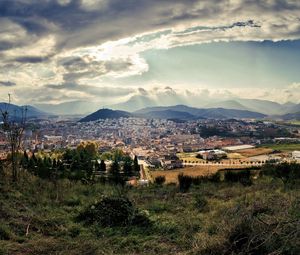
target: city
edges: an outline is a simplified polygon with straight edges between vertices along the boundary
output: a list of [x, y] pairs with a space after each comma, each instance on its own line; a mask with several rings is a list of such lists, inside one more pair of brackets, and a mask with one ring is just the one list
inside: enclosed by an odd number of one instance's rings
[[[33, 127], [24, 131], [24, 149], [31, 153], [41, 151], [49, 154], [69, 148], [74, 149], [84, 141], [92, 141], [98, 144], [99, 154], [119, 149], [132, 157], [136, 156], [149, 168], [153, 170], [168, 170], [192, 166], [219, 165], [220, 169], [232, 166], [258, 165], [273, 161], [284, 162], [299, 161], [300, 139], [300, 130], [299, 126], [267, 121], [228, 119], [230, 120], [220, 120], [212, 119], [189, 121], [175, 121], [164, 119], [129, 118], [101, 119], [96, 121], [84, 122], [56, 119], [29, 120], [28, 125]], [[2, 135], [0, 155], [4, 158], [8, 149], [8, 145]], [[282, 150], [275, 148], [279, 145], [288, 145]]]
[[0, 255], [300, 255], [300, 248], [300, 0], [27, 0], [0, 0]]

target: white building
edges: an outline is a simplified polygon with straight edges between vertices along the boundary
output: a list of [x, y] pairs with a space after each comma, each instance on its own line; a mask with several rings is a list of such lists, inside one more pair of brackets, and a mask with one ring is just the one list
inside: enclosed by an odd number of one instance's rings
[[227, 156], [226, 152], [221, 150], [219, 150], [215, 149], [217, 150], [212, 150], [200, 151], [199, 150], [198, 155], [201, 155], [204, 160], [212, 160], [221, 159]]
[[295, 161], [296, 160], [300, 161], [300, 151], [293, 151], [292, 153], [292, 157]]
[[222, 148], [226, 151], [234, 151], [243, 150], [255, 148], [256, 147], [252, 145], [248, 145], [244, 144], [246, 145], [242, 145], [232, 146], [224, 147]]

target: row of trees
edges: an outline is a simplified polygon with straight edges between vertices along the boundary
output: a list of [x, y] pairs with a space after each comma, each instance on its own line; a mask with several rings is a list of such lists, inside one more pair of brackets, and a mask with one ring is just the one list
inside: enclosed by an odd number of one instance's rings
[[55, 180], [63, 178], [67, 178], [73, 180], [79, 180], [87, 182], [93, 182], [99, 179], [117, 184], [123, 184], [132, 177], [139, 177], [140, 166], [138, 165], [138, 161], [136, 157], [133, 160], [128, 156], [119, 151], [111, 153], [112, 158], [108, 168], [104, 159], [99, 160], [98, 154], [96, 152], [95, 148], [91, 149], [93, 143], [86, 143], [78, 146], [78, 148], [73, 150], [68, 149], [61, 155], [60, 159], [53, 159], [49, 156], [37, 156], [33, 153], [30, 157], [25, 150], [20, 160], [22, 168], [44, 179]]

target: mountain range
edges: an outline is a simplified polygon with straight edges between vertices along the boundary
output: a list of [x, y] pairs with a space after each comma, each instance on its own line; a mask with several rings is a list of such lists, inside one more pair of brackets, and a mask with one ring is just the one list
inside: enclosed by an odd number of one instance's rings
[[160, 106], [181, 105], [186, 105], [192, 107], [207, 109], [210, 108], [219, 108], [250, 111], [257, 112], [268, 115], [280, 115], [292, 113], [296, 113], [300, 111], [300, 104], [289, 102], [282, 104], [268, 100], [254, 99], [247, 99], [234, 97], [222, 100], [212, 97], [193, 95], [187, 95], [183, 96], [173, 91], [174, 92], [165, 92], [152, 95], [148, 93], [144, 94], [137, 94], [132, 96], [127, 100], [119, 104], [105, 105], [100, 102], [95, 102], [83, 100], [78, 100], [56, 104], [39, 104], [33, 105], [42, 111], [48, 112], [59, 115], [86, 115], [99, 109], [104, 107], [109, 109], [126, 111], [129, 112], [133, 112], [144, 108]]
[[[300, 120], [300, 104], [293, 103], [289, 102], [284, 104], [280, 104], [272, 101], [255, 99], [244, 99], [238, 98], [229, 100], [206, 102], [204, 107], [193, 107], [183, 104], [179, 104], [171, 106], [163, 106], [167, 102], [162, 101], [158, 102], [146, 95], [137, 95], [120, 105], [116, 105], [99, 110], [100, 108], [96, 103], [84, 101], [74, 101], [55, 105], [51, 104], [41, 104], [37, 107], [27, 105], [27, 115], [29, 118], [36, 117], [44, 117], [55, 114], [58, 115], [80, 115], [87, 116], [85, 120], [95, 120], [100, 118], [114, 118], [135, 116], [137, 117], [187, 120], [203, 118], [259, 118], [270, 117], [276, 119], [291, 120], [293, 119]], [[7, 109], [11, 115], [21, 116], [22, 110], [25, 106], [20, 106], [12, 104], [8, 107], [8, 103], [0, 103], [0, 109], [3, 110]], [[88, 115], [91, 111], [93, 114]], [[165, 100], [168, 102], [171, 100]]]
[[200, 100], [197, 102], [193, 102], [192, 104], [188, 102], [181, 103], [182, 100], [178, 100], [176, 96], [173, 103], [167, 95], [166, 98], [161, 98], [161, 100], [157, 100], [157, 98], [153, 98], [147, 95], [135, 95], [125, 102], [118, 104], [108, 106], [108, 108], [115, 109], [115, 110], [120, 109], [131, 112], [136, 111], [143, 108], [159, 106], [165, 106], [181, 104], [188, 105], [192, 107], [203, 108], [219, 108], [239, 110], [245, 110], [250, 111], [257, 112], [268, 115], [295, 113], [300, 111], [300, 104], [290, 102], [283, 104], [271, 101], [258, 99], [249, 99], [235, 98], [228, 100], [210, 100], [210, 103], [206, 100]]
[[195, 108], [183, 105], [175, 105], [177, 106], [161, 107], [150, 107], [139, 110], [132, 113], [124, 111], [113, 110], [109, 109], [101, 109], [91, 114], [80, 120], [82, 122], [95, 121], [95, 120], [111, 118], [116, 118], [125, 117], [123, 118], [132, 117], [153, 118], [162, 119], [174, 119], [181, 120], [208, 119], [223, 119], [236, 118], [240, 119], [245, 118], [251, 118], [260, 119], [266, 117], [266, 115], [260, 113], [244, 110], [240, 110], [217, 108], [213, 108], [205, 109]]

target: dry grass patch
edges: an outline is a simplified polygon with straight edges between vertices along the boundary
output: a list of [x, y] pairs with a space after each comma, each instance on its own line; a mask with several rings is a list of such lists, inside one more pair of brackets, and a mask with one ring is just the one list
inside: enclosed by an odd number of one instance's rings
[[166, 180], [166, 183], [177, 183], [178, 181], [178, 175], [182, 173], [185, 175], [194, 176], [204, 176], [213, 174], [222, 169], [229, 168], [240, 169], [248, 167], [247, 165], [230, 165], [232, 166], [225, 165], [227, 166], [221, 165], [202, 165], [204, 166], [200, 166], [188, 167], [180, 169], [172, 170], [168, 170], [152, 171], [151, 174], [154, 179], [158, 176], [165, 176]]
[[256, 148], [252, 149], [240, 150], [239, 153], [240, 154], [245, 157], [251, 157], [261, 155], [269, 154], [273, 152], [273, 149], [267, 148]]

